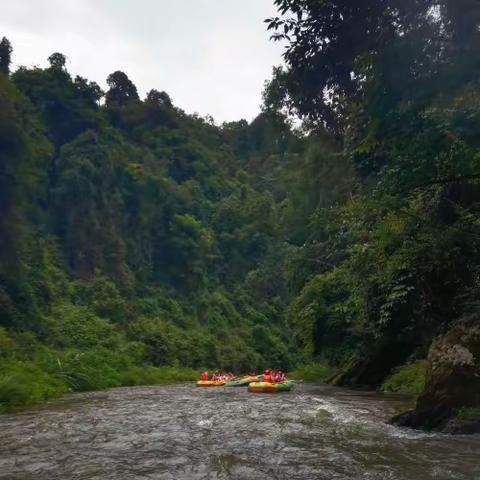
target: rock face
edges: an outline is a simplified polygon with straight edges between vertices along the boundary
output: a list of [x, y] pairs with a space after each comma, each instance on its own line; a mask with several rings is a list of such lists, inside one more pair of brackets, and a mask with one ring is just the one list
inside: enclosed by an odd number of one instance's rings
[[405, 413], [393, 418], [391, 422], [398, 425], [429, 430], [439, 430], [448, 433], [471, 433], [480, 432], [480, 419], [460, 419], [457, 414], [463, 409], [480, 408], [480, 313], [463, 319], [455, 324], [448, 333], [436, 339], [431, 346], [428, 358], [427, 380], [425, 389], [418, 399], [415, 410]]

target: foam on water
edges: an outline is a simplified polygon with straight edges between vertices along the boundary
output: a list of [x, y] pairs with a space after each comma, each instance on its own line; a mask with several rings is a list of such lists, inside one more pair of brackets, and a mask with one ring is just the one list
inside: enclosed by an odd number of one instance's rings
[[342, 390], [330, 387], [301, 384], [292, 394], [266, 395], [249, 394], [246, 389], [196, 389], [193, 385], [128, 388], [76, 395], [28, 413], [0, 417], [0, 480], [68, 480], [186, 479], [263, 479], [354, 480], [358, 479], [425, 480], [467, 480], [480, 479], [480, 437], [456, 438], [401, 429], [384, 423], [398, 405], [398, 399]]

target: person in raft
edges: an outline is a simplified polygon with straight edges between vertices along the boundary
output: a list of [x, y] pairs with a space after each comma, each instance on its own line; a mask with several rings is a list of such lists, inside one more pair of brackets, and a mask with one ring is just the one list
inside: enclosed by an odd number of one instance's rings
[[270, 369], [266, 369], [264, 372], [263, 377], [263, 382], [268, 383], [274, 383], [274, 379], [272, 373]]
[[205, 371], [201, 373], [201, 381], [208, 381], [209, 377], [208, 379], [208, 371]]
[[275, 382], [280, 383], [285, 381], [286, 377], [285, 378], [285, 373], [281, 370], [276, 370], [273, 376]]

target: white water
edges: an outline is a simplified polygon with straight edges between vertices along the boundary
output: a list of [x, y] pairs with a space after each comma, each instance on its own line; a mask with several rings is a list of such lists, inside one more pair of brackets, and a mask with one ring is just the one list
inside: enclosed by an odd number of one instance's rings
[[480, 480], [480, 436], [453, 437], [439, 434], [428, 434], [387, 425], [384, 421], [406, 402], [400, 397], [354, 392], [325, 386], [301, 385], [294, 392], [275, 395], [250, 394], [243, 388], [198, 389], [192, 385], [126, 388], [94, 393], [72, 395], [61, 401], [31, 412], [0, 417], [0, 480], [180, 479], [295, 479], [456, 480]]

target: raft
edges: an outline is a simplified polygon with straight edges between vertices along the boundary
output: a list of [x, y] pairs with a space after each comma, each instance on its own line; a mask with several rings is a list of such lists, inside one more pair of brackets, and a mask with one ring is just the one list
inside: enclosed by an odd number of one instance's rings
[[258, 382], [250, 383], [248, 387], [248, 391], [255, 393], [273, 393], [286, 392], [290, 391], [293, 387], [294, 383], [291, 381], [286, 381], [282, 382], [275, 383], [263, 382]]
[[203, 381], [201, 380], [196, 382], [197, 387], [214, 387], [223, 386], [225, 385], [225, 381]]
[[229, 381], [224, 384], [228, 387], [240, 387], [247, 386], [254, 382], [258, 382], [260, 380], [259, 376], [254, 376], [256, 377], [245, 377], [238, 380]]

